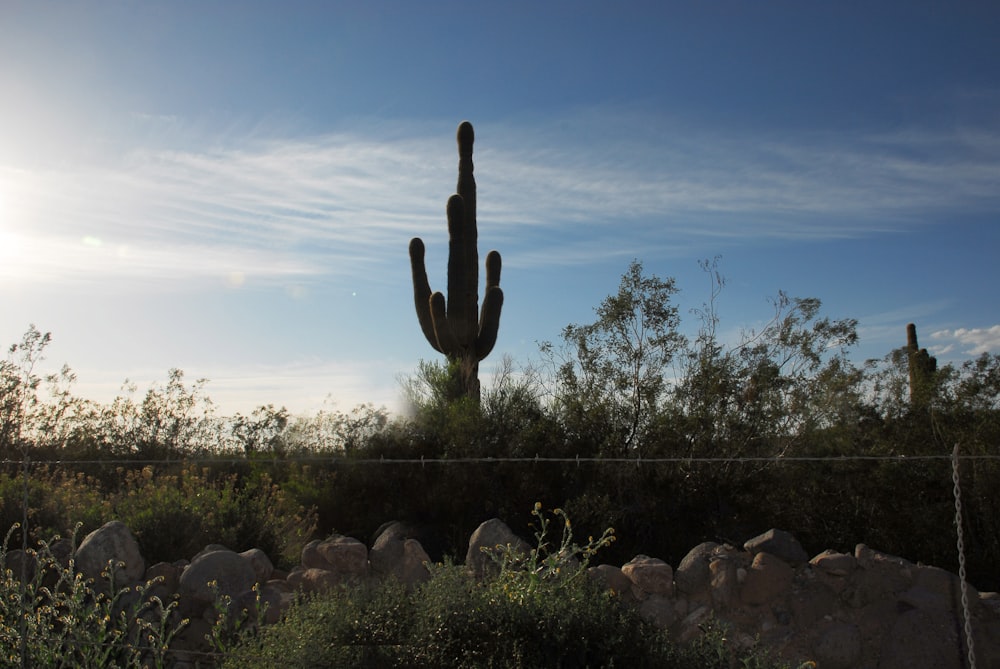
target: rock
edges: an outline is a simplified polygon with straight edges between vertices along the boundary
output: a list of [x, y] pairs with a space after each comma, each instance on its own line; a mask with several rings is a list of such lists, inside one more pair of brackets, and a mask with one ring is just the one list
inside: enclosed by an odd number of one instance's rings
[[272, 562], [266, 554], [261, 549], [253, 548], [239, 554], [243, 559], [247, 560], [254, 572], [258, 583], [265, 583], [270, 579], [274, 569]]
[[652, 594], [641, 603], [638, 609], [638, 613], [642, 619], [662, 629], [667, 629], [675, 620], [677, 616], [673, 601], [664, 596], [657, 594]]
[[345, 536], [334, 536], [321, 542], [317, 548], [318, 552], [331, 565], [332, 570], [343, 574], [349, 577], [359, 577], [367, 575], [368, 567], [368, 557], [367, 548], [364, 543], [354, 538]]
[[737, 598], [737, 591], [739, 584], [739, 572], [736, 560], [728, 556], [720, 556], [710, 562], [710, 584], [713, 606], [720, 611], [726, 611], [732, 607]]
[[836, 576], [847, 576], [858, 566], [857, 559], [852, 555], [833, 551], [828, 549], [810, 560], [810, 564], [820, 569], [829, 574]]
[[193, 562], [203, 555], [209, 553], [219, 551], [228, 551], [233, 552], [227, 546], [220, 544], [213, 544], [215, 543], [207, 545], [193, 557], [191, 559], [188, 563], [189, 564]]
[[944, 610], [930, 611], [912, 609], [899, 615], [895, 623], [883, 642], [879, 669], [911, 669], [915, 667], [932, 667], [936, 669], [961, 669], [964, 665], [964, 645], [959, 635], [961, 626], [957, 618], [952, 614]]
[[[962, 583], [960, 577], [943, 569], [931, 566], [920, 565], [913, 569], [913, 588], [920, 588], [939, 597], [944, 607], [951, 611], [959, 611], [963, 608], [961, 602], [962, 590]], [[974, 604], [979, 600], [979, 592], [971, 585], [966, 582], [966, 590], [968, 601]]]
[[[799, 567], [761, 547], [771, 546], [798, 561], [793, 542], [776, 530], [748, 542], [745, 551], [707, 541], [691, 550], [676, 570], [657, 558], [639, 554], [623, 566], [601, 565], [586, 570], [589, 576], [620, 596], [618, 600], [683, 643], [702, 637], [707, 619], [716, 617], [734, 651], [759, 644], [794, 667], [812, 661], [822, 668], [892, 669], [931, 666], [946, 669], [963, 667], [965, 642], [958, 576], [944, 570], [919, 564], [859, 544], [853, 555], [826, 550]], [[217, 593], [231, 597], [231, 615], [247, 609], [252, 624], [275, 624], [299, 594], [343, 588], [371, 572], [383, 577], [419, 580], [429, 577], [427, 552], [405, 526], [392, 522], [377, 535], [370, 551], [358, 540], [339, 535], [304, 546], [301, 563], [287, 574], [274, 569], [264, 552], [254, 549], [239, 554], [217, 545], [207, 547], [190, 562], [158, 563], [145, 570], [144, 581], [163, 580], [144, 591], [130, 590], [117, 597], [112, 614], [142, 607], [140, 597], [158, 595], [165, 603], [175, 591], [180, 601], [170, 616], [191, 621], [174, 640], [172, 660], [180, 667], [197, 665], [203, 652], [212, 650], [203, 637], [218, 614], [213, 602]], [[1000, 668], [1000, 595], [980, 592], [969, 586], [968, 593], [978, 666]], [[466, 565], [482, 574], [494, 563], [480, 549], [505, 545], [527, 554], [531, 547], [496, 518], [481, 525], [470, 539]], [[98, 547], [106, 543], [108, 557], [127, 554], [112, 538], [129, 537], [118, 523], [90, 535], [80, 549], [99, 565]], [[59, 563], [68, 562], [72, 545], [54, 542], [52, 552]], [[4, 555], [7, 568], [19, 568], [20, 552], [13, 550]], [[151, 625], [157, 622], [151, 608], [142, 614]]]
[[779, 529], [772, 529], [745, 542], [744, 549], [753, 555], [762, 552], [766, 552], [780, 559], [791, 566], [799, 565], [808, 561], [808, 555], [794, 536], [787, 532]]
[[866, 544], [861, 543], [856, 545], [855, 552], [855, 557], [862, 568], [869, 568], [886, 564], [891, 564], [907, 568], [914, 567], [913, 563], [908, 561], [903, 558], [869, 548]]
[[526, 555], [530, 553], [531, 547], [528, 543], [513, 533], [511, 529], [501, 520], [495, 518], [484, 522], [477, 528], [471, 536], [465, 562], [466, 566], [477, 579], [481, 579], [490, 571], [497, 569], [494, 560], [487, 552], [495, 553], [498, 547], [509, 547], [515, 551]]
[[754, 558], [742, 588], [741, 595], [744, 603], [755, 606], [763, 605], [788, 591], [791, 586], [794, 573], [791, 567], [782, 560], [766, 552], [758, 552]]
[[824, 669], [852, 669], [856, 667], [862, 653], [862, 637], [860, 631], [855, 625], [843, 623], [835, 623], [824, 630], [820, 635], [814, 650], [818, 665]]
[[181, 569], [169, 563], [159, 562], [147, 568], [146, 572], [143, 578], [147, 586], [147, 596], [158, 596], [162, 602], [167, 603], [171, 597], [177, 593], [179, 585], [179, 580]]
[[631, 579], [623, 573], [622, 568], [607, 564], [604, 564], [588, 568], [587, 572], [590, 577], [601, 584], [606, 589], [621, 597], [623, 601], [633, 601], [635, 598], [632, 591], [633, 583]]
[[431, 574], [427, 565], [432, 561], [417, 539], [405, 539], [403, 557], [398, 569], [394, 573], [401, 582], [407, 585], [415, 585], [430, 580]]
[[288, 576], [288, 582], [290, 586], [305, 593], [328, 592], [343, 585], [345, 580], [329, 569], [311, 568], [295, 570]]
[[788, 603], [797, 626], [801, 629], [811, 628], [837, 609], [840, 604], [835, 590], [822, 582], [814, 582], [803, 588], [794, 588]]
[[[73, 556], [73, 543], [71, 539], [63, 537], [53, 541], [48, 544], [48, 552], [62, 568], [68, 568], [70, 560]], [[138, 547], [135, 552], [138, 553]]]
[[266, 584], [256, 589], [247, 590], [234, 598], [231, 602], [228, 613], [230, 621], [245, 620], [251, 623], [273, 624], [278, 621], [294, 600], [294, 594], [284, 588], [270, 584]]
[[3, 556], [3, 568], [11, 570], [12, 576], [22, 582], [30, 582], [34, 577], [37, 565], [36, 559], [33, 555], [26, 553], [21, 549], [15, 549], [7, 552]]
[[848, 587], [844, 594], [849, 596], [850, 603], [856, 607], [865, 607], [881, 599], [895, 599], [898, 595], [911, 587], [914, 565], [900, 558], [868, 549], [860, 544], [856, 554], [860, 568], [851, 573]]
[[695, 609], [686, 616], [679, 624], [679, 631], [677, 637], [682, 643], [688, 643], [703, 635], [704, 632], [701, 626], [702, 622], [711, 617], [712, 611], [710, 606], [704, 605]]
[[383, 525], [379, 530], [369, 552], [369, 559], [372, 570], [375, 574], [382, 575], [391, 574], [394, 566], [402, 558], [403, 550], [403, 543], [407, 538], [411, 538], [406, 526], [398, 521], [394, 521]]
[[164, 562], [159, 562], [148, 567], [144, 575], [143, 579], [147, 584], [156, 581], [167, 589], [172, 591], [176, 591], [178, 584], [181, 569], [170, 563]]
[[204, 652], [213, 650], [207, 644], [206, 638], [211, 635], [213, 624], [203, 618], [198, 617], [188, 619], [188, 624], [182, 627], [173, 638], [170, 645], [171, 657], [175, 662], [174, 667], [176, 667], [178, 662], [204, 662]]
[[692, 594], [708, 586], [711, 576], [709, 565], [709, 561], [719, 544], [712, 542], [704, 542], [689, 551], [675, 570], [674, 577], [677, 590], [685, 594]]
[[669, 597], [673, 596], [673, 571], [670, 565], [662, 560], [642, 555], [638, 555], [621, 567], [621, 572], [630, 579], [632, 583], [645, 593]]
[[418, 540], [408, 537], [407, 528], [398, 522], [387, 526], [378, 536], [373, 545], [369, 555], [372, 572], [382, 576], [390, 576], [407, 585], [414, 585], [429, 579], [430, 575], [426, 565], [431, 560]]
[[341, 581], [356, 580], [366, 577], [368, 573], [368, 552], [366, 546], [357, 539], [340, 535], [336, 535], [325, 540], [309, 542], [302, 552], [302, 565], [307, 568], [316, 568], [334, 572]]
[[320, 555], [317, 548], [322, 541], [317, 539], [311, 541], [304, 546], [301, 552], [300, 558], [301, 566], [306, 569], [311, 568], [326, 569], [330, 566], [322, 555]]
[[200, 553], [184, 570], [179, 579], [179, 594], [202, 605], [209, 605], [214, 603], [218, 594], [234, 598], [252, 587], [256, 581], [256, 574], [251, 564], [238, 553], [226, 549]]
[[110, 521], [85, 537], [77, 549], [75, 560], [76, 568], [87, 578], [94, 579], [96, 583], [106, 582], [102, 574], [111, 562], [114, 566], [114, 583], [116, 587], [134, 584], [141, 580], [145, 572], [145, 561], [140, 553], [137, 541], [127, 526], [119, 521]]

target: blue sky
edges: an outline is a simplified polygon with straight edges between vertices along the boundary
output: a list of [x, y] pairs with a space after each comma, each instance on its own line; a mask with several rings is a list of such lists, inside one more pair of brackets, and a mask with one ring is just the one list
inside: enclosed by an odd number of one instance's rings
[[208, 378], [207, 392], [224, 414], [270, 403], [309, 413], [328, 399], [343, 410], [365, 401], [398, 408], [399, 378], [436, 355], [422, 338], [413, 308], [407, 245], [413, 235], [424, 238], [431, 286], [443, 290], [447, 258], [445, 206], [456, 179], [455, 128], [467, 118], [476, 128], [480, 255], [495, 247], [503, 255], [505, 301], [497, 347], [482, 367], [486, 377], [504, 353], [525, 362], [569, 323], [586, 323], [635, 257], [657, 276], [676, 277], [685, 329], [697, 327], [688, 310], [707, 300], [710, 286], [697, 261], [719, 255], [728, 282], [718, 308], [727, 337], [767, 320], [777, 291], [823, 300], [825, 316], [860, 319], [858, 358], [879, 357], [905, 342], [905, 323], [916, 321], [922, 344], [946, 362], [1000, 349], [1000, 39], [1000, 12], [992, 3], [644, 2], [63, 2], [0, 0], [0, 341], [13, 344], [31, 323], [54, 334], [45, 368], [68, 364], [77, 372], [76, 394], [108, 402], [128, 377], [143, 390], [176, 366], [190, 379]]

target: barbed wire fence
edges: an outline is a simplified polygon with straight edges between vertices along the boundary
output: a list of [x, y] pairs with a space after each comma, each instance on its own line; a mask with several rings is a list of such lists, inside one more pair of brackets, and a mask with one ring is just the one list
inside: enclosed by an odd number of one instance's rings
[[[218, 465], [299, 463], [337, 466], [376, 466], [397, 465], [427, 467], [446, 467], [476, 464], [521, 464], [542, 463], [571, 465], [630, 466], [716, 464], [761, 464], [804, 463], [821, 464], [859, 462], [910, 464], [933, 461], [949, 463], [954, 506], [955, 546], [961, 589], [962, 628], [964, 636], [967, 667], [976, 669], [971, 611], [966, 574], [966, 561], [960, 466], [962, 462], [1000, 461], [1000, 454], [961, 454], [957, 443], [951, 454], [923, 454], [799, 456], [685, 457], [548, 457], [539, 455], [524, 457], [469, 456], [465, 457], [371, 458], [323, 454], [301, 454], [268, 458], [258, 454], [251, 460], [246, 457], [231, 456], [180, 458], [90, 458], [50, 459], [33, 461], [26, 449], [20, 458], [0, 458], [0, 466], [18, 468], [23, 481], [21, 505], [21, 548], [26, 556], [29, 548], [30, 485], [32, 468], [40, 467], [183, 465], [191, 464]], [[22, 607], [19, 626], [21, 666], [27, 668], [27, 636], [26, 621], [31, 613], [25, 592], [27, 561], [21, 559]], [[200, 658], [213, 665], [226, 658], [223, 652], [167, 649], [166, 654], [182, 653], [185, 658]], [[124, 642], [92, 642], [85, 645], [98, 648], [142, 649]], [[50, 642], [77, 645], [79, 641], [51, 637]]]

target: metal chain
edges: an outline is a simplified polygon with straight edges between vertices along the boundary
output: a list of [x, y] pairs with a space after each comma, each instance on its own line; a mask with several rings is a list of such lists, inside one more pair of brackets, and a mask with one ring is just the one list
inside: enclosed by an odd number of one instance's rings
[[961, 496], [959, 469], [959, 445], [956, 443], [952, 455], [952, 477], [954, 485], [955, 515], [955, 520], [957, 535], [957, 548], [959, 567], [959, 574], [961, 593], [961, 601], [964, 618], [964, 630], [966, 638], [968, 663], [969, 669], [976, 669], [973, 634], [968, 595], [968, 586], [966, 580], [966, 574], [963, 531]]

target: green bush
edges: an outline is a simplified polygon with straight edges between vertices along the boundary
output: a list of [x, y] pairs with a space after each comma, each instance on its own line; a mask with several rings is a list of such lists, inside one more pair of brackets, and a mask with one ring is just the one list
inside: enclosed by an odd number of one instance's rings
[[537, 669], [584, 667], [728, 668], [735, 661], [754, 668], [774, 666], [760, 654], [732, 652], [721, 632], [712, 632], [692, 646], [679, 647], [671, 644], [665, 632], [642, 620], [636, 612], [585, 575], [588, 559], [614, 539], [611, 530], [581, 546], [572, 541], [571, 523], [561, 510], [553, 512], [562, 525], [562, 538], [556, 546], [548, 544], [549, 521], [536, 504], [537, 545], [526, 554], [499, 547], [491, 552], [500, 569], [494, 577], [475, 582], [464, 567], [444, 563], [433, 567], [431, 580], [410, 590], [393, 580], [364, 584], [301, 600], [278, 622], [230, 653], [223, 667], [276, 668], [367, 667]]
[[661, 667], [674, 653], [663, 634], [652, 629], [586, 579], [579, 579], [570, 586], [542, 585], [529, 598], [519, 601], [494, 583], [478, 584], [471, 580], [460, 566], [441, 566], [429, 583], [410, 591], [393, 582], [344, 589], [325, 596], [308, 599], [293, 607], [281, 622], [262, 631], [258, 637], [232, 653], [223, 666], [230, 667], [463, 667]]
[[102, 588], [73, 571], [71, 562], [59, 559], [51, 548], [54, 542], [42, 542], [27, 552], [26, 580], [20, 580], [25, 554], [15, 555], [6, 548], [16, 525], [12, 527], [0, 549], [0, 565], [4, 566], [0, 579], [0, 664], [5, 666], [56, 667], [166, 667], [170, 641], [185, 623], [170, 616], [174, 604], [165, 605], [157, 598], [147, 598], [143, 587], [119, 588], [115, 587], [113, 570], [105, 573], [108, 583]]
[[[190, 558], [209, 544], [222, 544], [234, 550], [261, 548], [279, 567], [286, 568], [297, 563], [302, 545], [311, 538], [315, 525], [315, 512], [300, 507], [265, 475], [242, 478], [234, 474], [212, 477], [208, 469], [189, 464], [161, 474], [148, 465], [140, 469], [116, 468], [116, 487], [106, 489], [97, 479], [48, 466], [33, 467], [28, 482], [28, 514], [29, 538], [34, 540], [47, 538], [76, 526], [84, 535], [111, 520], [123, 521], [136, 536], [143, 557], [150, 563]], [[19, 526], [10, 540], [20, 545], [25, 489], [23, 475], [0, 472], [0, 527]]]
[[[27, 491], [29, 535], [31, 539], [48, 538], [79, 525], [82, 532], [86, 533], [100, 526], [107, 518], [109, 507], [96, 482], [82, 474], [70, 472], [47, 465], [37, 465], [30, 468]], [[14, 545], [20, 545], [24, 510], [25, 484], [22, 472], [0, 472], [0, 527], [7, 528], [18, 526], [10, 538]]]
[[302, 545], [310, 539], [315, 525], [314, 514], [298, 507], [265, 475], [241, 481], [236, 475], [223, 476], [213, 481], [209, 477], [209, 471], [190, 464], [176, 474], [156, 474], [152, 465], [136, 470], [122, 470], [122, 487], [109, 497], [113, 516], [125, 523], [135, 535], [145, 559], [150, 563], [190, 558], [209, 544], [222, 544], [234, 550], [260, 548], [282, 567], [288, 567], [297, 562]]

